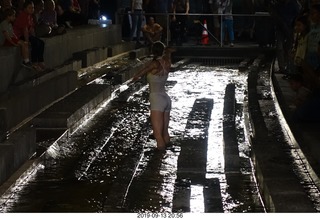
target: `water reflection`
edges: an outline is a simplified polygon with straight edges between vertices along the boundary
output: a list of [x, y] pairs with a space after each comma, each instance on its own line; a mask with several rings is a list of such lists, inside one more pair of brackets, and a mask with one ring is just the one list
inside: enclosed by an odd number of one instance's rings
[[204, 200], [203, 187], [202, 185], [191, 185], [191, 189], [190, 206], [190, 212], [193, 213], [201, 213], [205, 212], [204, 204]]
[[[168, 89], [168, 94], [172, 97], [173, 105], [169, 130], [173, 140], [173, 148], [162, 153], [155, 153], [155, 141], [149, 138], [151, 128], [149, 123], [148, 98], [148, 89], [145, 87], [124, 101], [115, 102], [109, 101], [99, 112], [96, 116], [89, 120], [74, 133], [68, 141], [61, 145], [52, 147], [52, 156], [47, 161], [42, 173], [30, 181], [27, 189], [7, 202], [13, 204], [9, 210], [0, 209], [6, 211], [18, 212], [23, 210], [27, 211], [70, 212], [99, 212], [106, 211], [113, 212], [119, 210], [126, 212], [156, 211], [163, 212], [172, 212], [173, 206], [178, 167], [178, 160], [184, 143], [195, 143], [205, 140], [206, 148], [206, 166], [202, 172], [193, 174], [202, 176], [203, 184], [190, 181], [190, 199], [186, 203], [185, 210], [196, 213], [205, 212], [205, 183], [203, 179], [213, 179], [219, 182], [219, 190], [224, 212], [262, 211], [254, 208], [257, 204], [252, 201], [252, 195], [247, 191], [255, 191], [255, 184], [251, 183], [251, 168], [248, 164], [249, 155], [249, 145], [243, 135], [244, 131], [242, 108], [245, 100], [247, 77], [246, 73], [239, 73], [235, 66], [221, 67], [203, 66], [199, 64], [189, 64], [184, 69], [172, 73], [169, 78]], [[241, 170], [246, 176], [237, 177], [237, 187], [224, 170], [223, 137], [223, 112], [225, 88], [230, 83], [234, 83], [236, 87], [236, 98], [239, 112], [236, 119], [237, 133], [240, 145], [239, 150], [242, 163]], [[192, 123], [196, 127], [186, 129], [190, 112], [198, 99], [208, 99], [213, 100], [213, 107], [208, 124], [204, 124], [201, 114], [196, 116]], [[38, 200], [44, 204], [38, 207], [31, 204], [33, 200]], [[22, 209], [21, 203], [27, 203]], [[208, 130], [200, 129], [208, 126]], [[97, 81], [103, 84], [103, 79]], [[108, 202], [109, 197], [113, 203]], [[189, 142], [183, 141], [187, 138]]]

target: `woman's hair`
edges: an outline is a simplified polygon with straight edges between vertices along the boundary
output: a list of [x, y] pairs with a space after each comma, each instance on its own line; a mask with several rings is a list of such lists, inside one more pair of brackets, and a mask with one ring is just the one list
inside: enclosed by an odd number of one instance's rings
[[162, 56], [165, 48], [165, 46], [162, 42], [158, 41], [154, 43], [152, 47], [152, 54], [154, 55], [154, 59], [155, 58]]

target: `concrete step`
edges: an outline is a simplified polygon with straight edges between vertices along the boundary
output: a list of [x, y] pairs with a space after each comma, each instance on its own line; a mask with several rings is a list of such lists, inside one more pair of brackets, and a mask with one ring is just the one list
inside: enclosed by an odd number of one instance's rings
[[111, 96], [111, 86], [104, 84], [90, 84], [80, 88], [76, 90], [65, 98], [51, 106], [33, 119], [32, 123], [36, 129], [62, 129], [66, 130], [68, 129], [72, 132], [73, 129], [76, 129], [80, 121], [81, 121], [90, 115], [90, 112], [100, 105], [100, 104]]
[[[253, 135], [251, 137], [252, 151], [251, 151], [253, 163], [255, 168], [257, 181], [259, 182], [259, 188], [266, 208], [268, 212], [316, 212], [315, 208], [302, 184], [293, 169], [293, 163], [292, 159], [287, 152], [290, 148], [283, 138], [283, 131], [280, 126], [279, 121], [269, 112], [276, 112], [276, 106], [271, 94], [271, 85], [269, 79], [271, 72], [267, 71], [258, 64], [257, 68], [252, 68], [249, 74], [248, 84], [249, 96], [249, 108], [252, 124], [252, 131]], [[256, 63], [260, 63], [258, 60]], [[269, 66], [264, 68], [270, 68]]]

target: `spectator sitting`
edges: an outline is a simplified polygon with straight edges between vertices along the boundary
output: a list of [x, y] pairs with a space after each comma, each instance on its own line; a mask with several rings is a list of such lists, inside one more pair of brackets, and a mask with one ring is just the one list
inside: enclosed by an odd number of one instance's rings
[[5, 46], [17, 46], [21, 47], [21, 53], [23, 60], [22, 64], [26, 67], [32, 67], [32, 65], [29, 59], [29, 47], [28, 43], [20, 39], [14, 34], [13, 30], [12, 23], [15, 19], [15, 15], [16, 13], [14, 9], [10, 8], [4, 11], [5, 18], [0, 24], [0, 30], [2, 34], [0, 34], [0, 45]]
[[7, 9], [12, 8], [12, 1], [10, 0], [0, 0], [0, 22], [4, 20], [5, 18], [4, 11]]
[[2, 11], [6, 10], [7, 9], [12, 8], [12, 1], [10, 0], [0, 0], [0, 7]]
[[54, 0], [45, 0], [44, 3], [44, 9], [42, 13], [41, 14], [41, 19], [43, 23], [45, 23], [50, 26], [52, 30], [49, 36], [51, 36], [63, 34], [67, 31], [66, 30], [65, 26], [57, 24], [57, 13], [55, 9], [55, 4]]
[[143, 26], [142, 31], [144, 35], [146, 42], [147, 45], [149, 46], [153, 44], [154, 42], [162, 40], [161, 39], [161, 37], [163, 29], [158, 23], [156, 23], [153, 17], [149, 17], [148, 20], [148, 22]]
[[24, 4], [24, 10], [19, 13], [13, 25], [13, 28], [14, 32], [18, 38], [19, 39], [27, 42], [31, 44], [31, 61], [36, 69], [41, 71], [45, 70], [44, 57], [44, 41], [39, 38], [35, 36], [34, 25], [32, 15], [34, 11], [34, 5], [32, 1], [31, 0], [27, 0]]
[[33, 17], [34, 22], [35, 26], [35, 33], [37, 37], [42, 37], [49, 36], [52, 30], [52, 28], [45, 22], [41, 19], [41, 15], [44, 9], [44, 1], [42, 0], [33, 0], [35, 8], [34, 10]]
[[60, 21], [58, 21], [59, 24], [63, 24], [67, 25], [67, 27], [71, 28], [74, 26], [82, 25], [87, 24], [87, 19], [84, 15], [80, 14], [81, 10], [81, 9], [77, 1], [78, 0], [61, 0], [60, 3], [61, 9], [62, 9], [59, 16]]

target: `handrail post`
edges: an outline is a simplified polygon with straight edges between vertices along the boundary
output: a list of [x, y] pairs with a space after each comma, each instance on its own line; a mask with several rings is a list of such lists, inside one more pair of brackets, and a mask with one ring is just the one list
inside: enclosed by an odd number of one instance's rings
[[169, 29], [170, 22], [169, 24], [170, 15], [168, 12], [166, 16], [167, 16], [166, 24], [167, 22], [166, 29], [167, 27], [166, 36], [166, 46], [170, 45], [169, 44], [169, 35], [170, 27]]
[[221, 13], [220, 18], [220, 47], [223, 47], [223, 16]]

